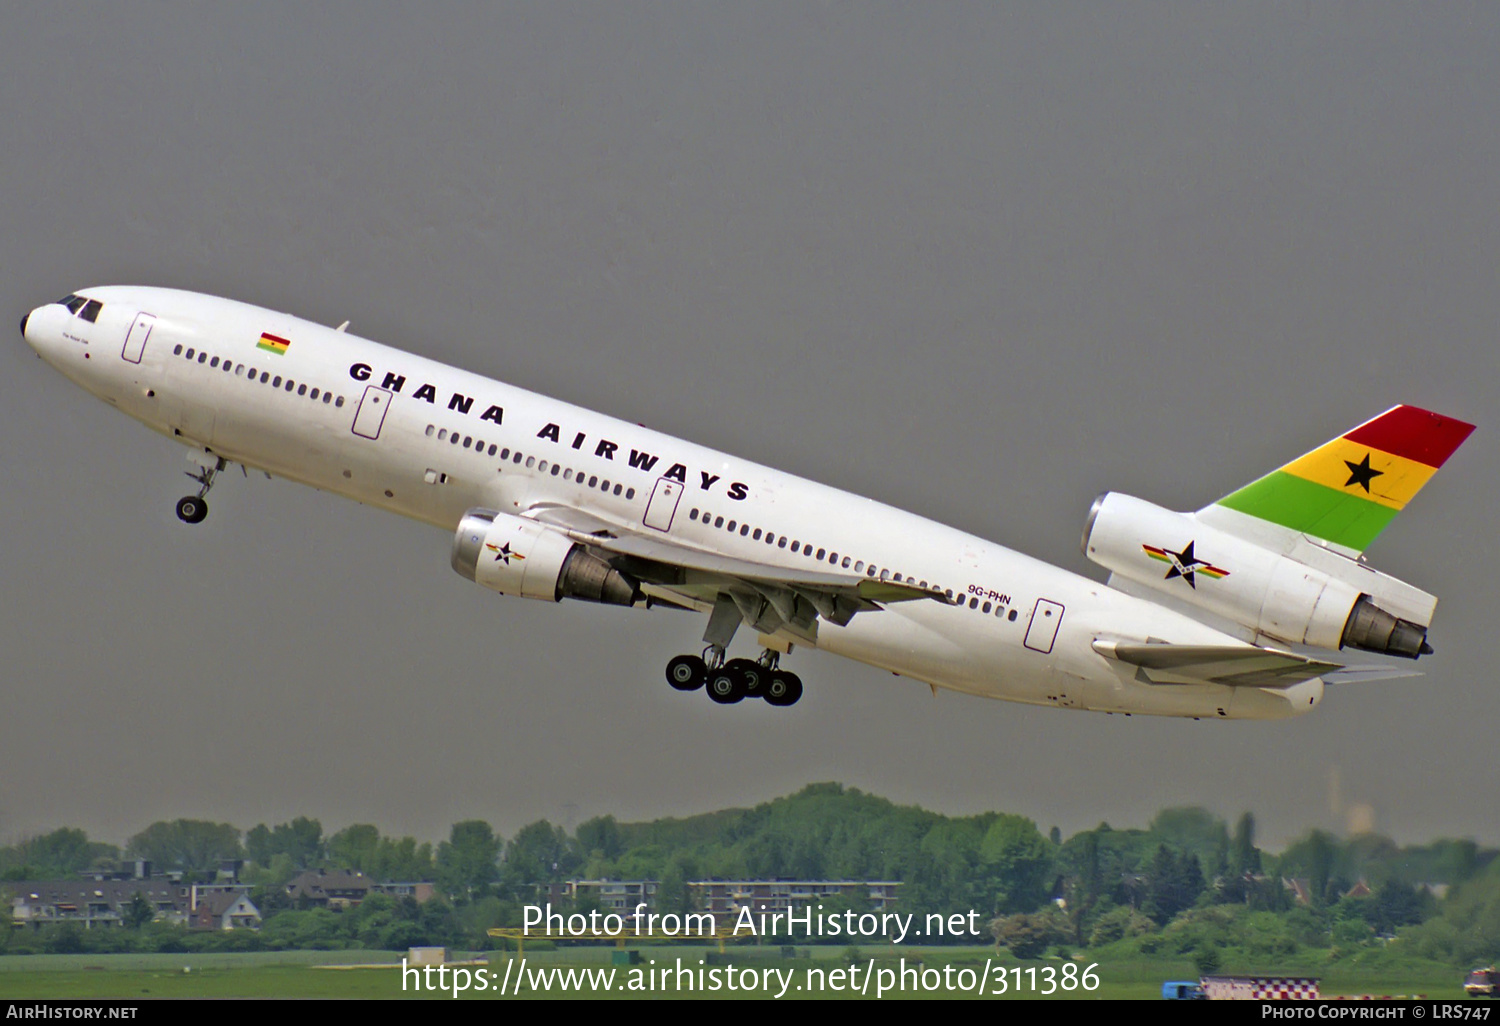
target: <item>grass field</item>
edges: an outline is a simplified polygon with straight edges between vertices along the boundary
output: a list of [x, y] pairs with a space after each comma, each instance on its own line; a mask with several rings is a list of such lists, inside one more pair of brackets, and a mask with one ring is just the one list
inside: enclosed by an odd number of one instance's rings
[[[452, 1000], [450, 994], [416, 990], [411, 976], [403, 992], [399, 954], [368, 951], [308, 952], [300, 951], [203, 955], [39, 955], [0, 957], [0, 999], [327, 998]], [[563, 987], [555, 977], [546, 993], [526, 987], [523, 997], [755, 997], [770, 998], [786, 979], [786, 998], [860, 999], [861, 993], [853, 992], [842, 948], [798, 949], [814, 957], [785, 958], [772, 948], [732, 947], [722, 960], [734, 966], [741, 983], [756, 979], [756, 988], [702, 992], [677, 984], [658, 985], [660, 971], [681, 965], [693, 972], [718, 968], [721, 985], [728, 965], [702, 966], [708, 948], [663, 946], [642, 948], [640, 966], [610, 966], [611, 948], [575, 948], [526, 954], [527, 976], [534, 980], [538, 972], [614, 970], [612, 991]], [[1440, 965], [1413, 970], [1339, 965], [1278, 970], [1321, 976], [1323, 994], [1417, 995], [1446, 999], [1463, 997], [1461, 974]], [[1197, 977], [1189, 963], [1102, 957], [1095, 968], [1100, 984], [1095, 991], [1060, 992], [1050, 998], [1159, 999], [1162, 981]], [[931, 985], [947, 967], [949, 981], [978, 980], [993, 949], [916, 949], [866, 948], [852, 986], [862, 985], [872, 957], [887, 981], [896, 979], [903, 955], [909, 968], [920, 958]], [[1007, 959], [1007, 993], [996, 995], [996, 959], [985, 998], [1030, 998], [1046, 982], [1042, 968], [1035, 977]], [[512, 992], [522, 964], [513, 953], [491, 952], [487, 972], [503, 977], [510, 960]], [[977, 996], [943, 989], [917, 992], [885, 994], [886, 999]], [[500, 1000], [498, 979], [460, 996], [464, 999]], [[384, 963], [388, 968], [327, 968], [327, 966]], [[1060, 972], [1066, 963], [1051, 959], [1041, 965]], [[875, 998], [874, 981], [863, 997]], [[626, 989], [634, 979], [640, 990]]]

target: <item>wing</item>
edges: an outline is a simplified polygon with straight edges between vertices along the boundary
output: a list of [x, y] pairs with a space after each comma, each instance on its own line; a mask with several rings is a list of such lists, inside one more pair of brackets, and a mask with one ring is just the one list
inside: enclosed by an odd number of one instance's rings
[[859, 612], [876, 611], [893, 602], [929, 600], [953, 604], [944, 591], [855, 574], [791, 568], [732, 557], [658, 536], [650, 536], [572, 508], [558, 505], [541, 505], [528, 510], [523, 516], [551, 526], [641, 583], [643, 592], [656, 601], [702, 611], [725, 609], [730, 601], [742, 620], [764, 635], [785, 634], [812, 644], [815, 639], [819, 619], [844, 626]]
[[1182, 645], [1163, 642], [1133, 643], [1114, 642], [1100, 639], [1091, 646], [1102, 655], [1138, 667], [1138, 678], [1152, 684], [1194, 684], [1213, 683], [1231, 686], [1284, 688], [1343, 669], [1341, 664], [1325, 662], [1286, 652], [1250, 645], [1230, 646]]

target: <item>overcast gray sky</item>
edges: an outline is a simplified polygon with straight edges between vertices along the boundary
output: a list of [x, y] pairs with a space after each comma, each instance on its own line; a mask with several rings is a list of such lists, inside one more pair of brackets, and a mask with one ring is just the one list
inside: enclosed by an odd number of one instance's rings
[[1082, 518], [1095, 494], [1112, 488], [1192, 510], [1399, 401], [1475, 421], [1479, 430], [1369, 552], [1372, 563], [1442, 597], [1421, 679], [1332, 688], [1318, 712], [1291, 723], [1201, 723], [1040, 710], [944, 693], [816, 652], [793, 657], [808, 693], [794, 710], [718, 706], [664, 684], [665, 660], [698, 647], [699, 618], [502, 599], [452, 573], [447, 534], [278, 480], [224, 478], [200, 528], [175, 520], [186, 452], [87, 396], [39, 361], [16, 335], [0, 352], [1, 653], [0, 844], [66, 824], [113, 842], [169, 816], [270, 824], [301, 814], [437, 840], [456, 819], [483, 817], [507, 835], [533, 819], [678, 816], [765, 800], [826, 779], [949, 813], [1016, 811], [1048, 826], [1139, 825], [1168, 804], [1255, 812], [1270, 844], [1371, 806], [1377, 828], [1407, 841], [1468, 834], [1496, 844], [1495, 507], [1500, 144], [1500, 8], [1492, 4], [444, 4], [110, 5], [0, 7], [5, 144], [0, 145], [0, 306], [13, 324], [30, 307], [87, 284], [142, 283], [197, 289], [276, 307], [651, 426], [919, 512], [1078, 571]]

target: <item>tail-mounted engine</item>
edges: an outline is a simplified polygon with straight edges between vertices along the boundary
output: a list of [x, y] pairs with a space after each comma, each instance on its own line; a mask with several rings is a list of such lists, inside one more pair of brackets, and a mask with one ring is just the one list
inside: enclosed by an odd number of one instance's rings
[[1282, 642], [1331, 649], [1349, 647], [1410, 658], [1431, 652], [1425, 634], [1437, 599], [1413, 587], [1321, 547], [1306, 546], [1292, 555], [1282, 554], [1184, 515], [1118, 492], [1099, 496], [1090, 510], [1083, 537], [1083, 551], [1090, 560], [1123, 577], [1206, 610]]
[[452, 566], [461, 576], [502, 594], [555, 601], [566, 597], [607, 604], [632, 605], [643, 597], [637, 583], [556, 530], [530, 520], [477, 507], [464, 514], [455, 534], [451, 557]]

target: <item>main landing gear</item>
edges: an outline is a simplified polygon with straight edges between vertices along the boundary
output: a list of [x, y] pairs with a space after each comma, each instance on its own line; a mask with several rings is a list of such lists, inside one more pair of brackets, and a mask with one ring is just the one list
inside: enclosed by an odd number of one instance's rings
[[185, 496], [176, 503], [176, 512], [179, 519], [189, 524], [199, 524], [206, 518], [208, 511], [206, 496], [219, 472], [225, 469], [227, 462], [223, 457], [217, 457], [214, 467], [202, 466], [198, 473], [184, 472], [193, 480], [199, 482], [201, 486], [196, 496]]
[[735, 704], [747, 697], [760, 697], [773, 706], [789, 706], [797, 702], [803, 691], [799, 676], [779, 669], [779, 653], [767, 648], [757, 660], [739, 658], [725, 661], [726, 651], [743, 616], [731, 594], [720, 593], [716, 598], [703, 638], [707, 645], [702, 656], [680, 655], [671, 660], [666, 669], [666, 677], [672, 687], [683, 692], [705, 688], [711, 701], [721, 704]]
[[756, 660], [741, 658], [725, 661], [723, 647], [709, 644], [701, 657], [681, 654], [670, 661], [666, 670], [667, 682], [679, 691], [692, 691], [705, 688], [710, 699], [719, 704], [735, 704], [748, 697], [760, 697], [772, 706], [790, 706], [797, 702], [803, 691], [801, 680], [796, 674], [778, 669], [779, 654], [768, 649]]

